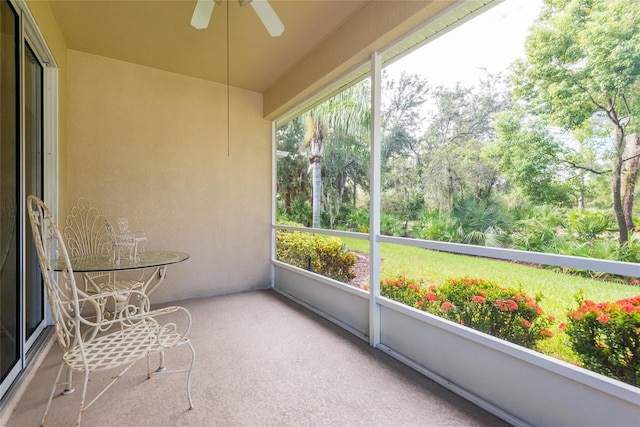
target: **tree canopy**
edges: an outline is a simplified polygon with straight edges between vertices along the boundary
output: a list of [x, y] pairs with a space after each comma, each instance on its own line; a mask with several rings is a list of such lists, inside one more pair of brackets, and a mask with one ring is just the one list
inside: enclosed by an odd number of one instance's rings
[[[633, 214], [635, 190], [640, 160], [640, 3], [624, 0], [544, 0], [544, 7], [529, 32], [525, 45], [526, 57], [498, 75], [488, 73], [475, 85], [436, 86], [421, 75], [405, 73], [392, 77], [383, 71], [382, 92], [382, 139], [381, 174], [382, 230], [407, 235], [414, 226], [413, 237], [502, 245], [548, 250], [553, 244], [559, 222], [548, 223], [554, 230], [542, 233], [540, 225], [525, 230], [527, 222], [541, 224], [542, 220], [533, 218], [538, 210], [584, 211], [595, 208], [602, 210], [596, 215], [585, 213], [586, 222], [606, 216], [603, 238], [628, 259], [632, 259], [627, 243], [635, 228]], [[281, 160], [289, 163], [278, 168], [280, 201], [289, 218], [293, 218], [294, 205], [305, 213], [299, 217], [308, 225], [363, 230], [368, 226], [369, 81], [351, 87], [300, 117], [294, 127], [278, 129], [279, 148], [296, 154]], [[493, 210], [509, 210], [510, 219], [499, 214], [482, 216]], [[562, 236], [583, 235], [574, 228], [559, 232]], [[557, 251], [570, 253], [565, 245]]]
[[[528, 58], [517, 63], [514, 72], [515, 94], [518, 99], [527, 105], [528, 111], [545, 119], [548, 123], [572, 130], [582, 129], [595, 114], [602, 111], [609, 120], [615, 139], [613, 150], [611, 173], [611, 189], [613, 206], [619, 229], [619, 239], [621, 243], [627, 242], [629, 229], [633, 227], [632, 211], [637, 165], [623, 164], [640, 153], [636, 150], [627, 150], [627, 136], [637, 131], [640, 103], [640, 9], [637, 2], [622, 0], [546, 0], [540, 16], [532, 28], [525, 45]], [[632, 199], [624, 203], [625, 194]]]

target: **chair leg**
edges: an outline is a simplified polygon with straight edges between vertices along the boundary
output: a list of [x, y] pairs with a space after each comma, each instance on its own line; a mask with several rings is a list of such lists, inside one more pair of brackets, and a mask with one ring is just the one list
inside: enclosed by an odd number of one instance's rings
[[80, 408], [77, 420], [76, 426], [79, 427], [81, 422], [82, 415], [85, 409], [86, 409], [84, 405], [86, 394], [88, 384], [89, 372], [90, 371], [86, 370], [84, 372], [84, 377], [82, 395], [80, 404]]
[[46, 408], [41, 420], [40, 427], [43, 427], [44, 425], [45, 420], [49, 410], [56, 387], [58, 384], [63, 369], [65, 365], [64, 363], [61, 363], [55, 380], [50, 394]]
[[162, 372], [166, 370], [165, 363], [165, 357], [164, 351], [161, 351], [159, 354], [159, 365], [156, 371], [157, 372]]
[[148, 352], [146, 357], [147, 367], [147, 379], [151, 379], [152, 374], [150, 364], [150, 357], [151, 357], [149, 353]]
[[62, 394], [67, 395], [72, 393], [76, 390], [73, 387], [72, 382], [73, 372], [71, 368], [67, 367], [67, 379], [65, 383], [65, 388]]
[[192, 354], [192, 358], [190, 366], [187, 375], [187, 395], [190, 407], [189, 406], [189, 410], [192, 410], [194, 406], [193, 405], [191, 394], [191, 374], [193, 367], [195, 363], [195, 358], [196, 356], [195, 351], [190, 341], [189, 340], [188, 345]]

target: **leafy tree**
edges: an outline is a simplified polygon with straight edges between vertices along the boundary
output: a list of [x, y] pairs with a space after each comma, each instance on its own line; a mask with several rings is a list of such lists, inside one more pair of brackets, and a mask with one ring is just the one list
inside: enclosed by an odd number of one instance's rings
[[458, 84], [454, 88], [438, 87], [432, 91], [433, 111], [430, 115], [424, 136], [424, 149], [422, 153], [423, 179], [426, 194], [430, 196], [430, 205], [441, 208], [451, 208], [455, 200], [471, 196], [482, 198], [489, 198], [499, 178], [493, 161], [485, 155], [485, 148], [495, 137], [495, 132], [492, 126], [494, 115], [510, 107], [508, 88], [505, 84], [501, 75], [488, 75], [477, 87], [465, 87]]
[[420, 155], [419, 138], [420, 128], [422, 124], [421, 110], [427, 100], [430, 89], [426, 78], [413, 74], [402, 73], [398, 79], [392, 79], [385, 75], [383, 79], [383, 91], [386, 96], [382, 107], [383, 133], [381, 163], [385, 169], [388, 161], [394, 156], [412, 156], [419, 161]]
[[334, 228], [337, 220], [346, 207], [356, 208], [357, 187], [368, 189], [369, 145], [361, 140], [349, 135], [333, 135], [329, 139], [324, 151], [322, 168], [323, 210], [328, 217], [329, 227]]
[[538, 205], [549, 204], [560, 205], [570, 205], [569, 187], [557, 177], [561, 175], [562, 165], [560, 158], [564, 149], [558, 141], [552, 137], [544, 123], [534, 117], [527, 117], [523, 110], [517, 110], [505, 111], [498, 115], [495, 125], [497, 133], [497, 138], [492, 150], [492, 154], [498, 161], [497, 166], [503, 176], [508, 178], [510, 182], [521, 190], [523, 196], [532, 203]]
[[298, 117], [279, 127], [277, 131], [278, 146], [278, 150], [283, 156], [277, 160], [277, 190], [279, 199], [282, 203], [282, 209], [285, 214], [289, 216], [293, 214], [296, 199], [306, 200], [310, 194], [310, 189], [307, 184], [308, 168], [308, 161], [299, 153], [301, 141], [304, 139], [304, 122]]
[[573, 170], [573, 175], [568, 181], [578, 198], [577, 202], [578, 208], [586, 208], [586, 200], [588, 199], [593, 207], [610, 207], [610, 198], [606, 197], [606, 202], [598, 204], [597, 200], [598, 194], [607, 194], [607, 184], [602, 188], [598, 188], [601, 181], [606, 181], [610, 173], [608, 167], [610, 155], [605, 148], [611, 146], [611, 137], [608, 120], [601, 113], [597, 113], [582, 127], [570, 133], [574, 139], [573, 149], [565, 154], [564, 162]]
[[[615, 135], [611, 177], [611, 189], [614, 210], [619, 231], [619, 243], [628, 241], [628, 232], [633, 225], [632, 215], [633, 197], [638, 164], [631, 160], [639, 158], [640, 150], [637, 135], [633, 135], [637, 130], [637, 121], [640, 111], [640, 5], [637, 1], [619, 0], [545, 0], [542, 12], [526, 41], [527, 60], [518, 62], [515, 71], [515, 81], [516, 93], [521, 99], [526, 100], [533, 113], [546, 116], [550, 122], [567, 129], [580, 129], [596, 112], [603, 112], [608, 119]], [[629, 134], [633, 136], [632, 151], [626, 147]]]
[[358, 140], [368, 140], [370, 118], [369, 87], [369, 81], [365, 80], [361, 83], [353, 86], [345, 90], [313, 109], [305, 115], [305, 133], [303, 145], [309, 148], [311, 166], [312, 170], [313, 216], [312, 226], [316, 228], [320, 227], [322, 191], [322, 162], [325, 140], [329, 140], [332, 135], [349, 135]]
[[423, 150], [423, 146], [420, 134], [423, 122], [422, 113], [426, 101], [431, 90], [425, 78], [415, 74], [407, 74], [403, 72], [398, 79], [393, 79], [384, 74], [383, 81], [382, 127], [382, 149], [381, 158], [382, 190], [382, 212], [395, 215], [404, 220], [406, 228], [410, 219], [415, 219], [422, 208], [424, 201], [420, 178], [422, 171], [421, 159]]

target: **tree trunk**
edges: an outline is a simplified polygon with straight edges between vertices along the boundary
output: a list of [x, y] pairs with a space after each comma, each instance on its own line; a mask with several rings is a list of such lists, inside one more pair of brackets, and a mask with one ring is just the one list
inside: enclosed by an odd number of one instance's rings
[[578, 200], [578, 208], [582, 210], [583, 209], [585, 209], [585, 200], [584, 189], [585, 185], [584, 176], [583, 172], [580, 176], [580, 194]]
[[288, 215], [292, 214], [291, 213], [292, 195], [292, 191], [287, 191], [285, 197], [285, 213]]
[[312, 171], [313, 185], [312, 193], [313, 193], [312, 207], [313, 211], [312, 223], [312, 227], [316, 228], [320, 228], [320, 217], [321, 195], [322, 190], [321, 169], [321, 158], [318, 154], [312, 157], [311, 161], [313, 169]]
[[626, 158], [626, 164], [624, 165], [624, 189], [623, 208], [625, 221], [628, 232], [634, 230], [633, 215], [633, 208], [635, 187], [638, 176], [638, 169], [640, 162], [640, 139], [639, 134], [635, 133], [629, 136], [631, 144], [628, 147]]
[[622, 158], [624, 150], [625, 139], [624, 130], [619, 127], [616, 130], [617, 148], [613, 163], [612, 189], [613, 203], [614, 210], [619, 230], [619, 243], [624, 245], [628, 240], [628, 229], [626, 224], [622, 200]]
[[354, 171], [354, 175], [352, 179], [353, 181], [353, 207], [354, 211], [355, 211], [357, 204], [357, 189], [356, 174]]

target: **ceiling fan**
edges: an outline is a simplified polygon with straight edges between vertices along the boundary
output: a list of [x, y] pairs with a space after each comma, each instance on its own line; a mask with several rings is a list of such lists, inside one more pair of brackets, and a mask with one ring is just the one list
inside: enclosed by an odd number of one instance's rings
[[[284, 30], [284, 26], [270, 4], [268, 0], [238, 0], [241, 6], [249, 2], [263, 23], [270, 35], [274, 37], [280, 36]], [[197, 29], [203, 29], [207, 28], [212, 14], [213, 9], [216, 3], [221, 4], [223, 0], [197, 0], [193, 15], [191, 21], [191, 25]]]

